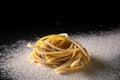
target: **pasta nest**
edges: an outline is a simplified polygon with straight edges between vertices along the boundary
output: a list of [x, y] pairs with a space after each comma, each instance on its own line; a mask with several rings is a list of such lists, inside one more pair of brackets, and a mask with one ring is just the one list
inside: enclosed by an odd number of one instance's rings
[[90, 61], [90, 56], [87, 50], [78, 42], [69, 37], [66, 33], [61, 33], [63, 34], [54, 34], [43, 37], [38, 40], [35, 45], [34, 45], [30, 43], [28, 43], [28, 46], [33, 48], [33, 50], [29, 56], [29, 59], [36, 63], [40, 63], [44, 65], [48, 65], [47, 66], [55, 68], [56, 69], [54, 69], [56, 73], [65, 73], [70, 71], [74, 71], [79, 69], [83, 67], [84, 65]]

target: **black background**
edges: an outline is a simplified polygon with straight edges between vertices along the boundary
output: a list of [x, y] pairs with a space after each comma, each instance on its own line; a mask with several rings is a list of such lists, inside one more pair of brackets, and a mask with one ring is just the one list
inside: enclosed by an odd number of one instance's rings
[[72, 33], [79, 32], [84, 32], [94, 30], [92, 31], [97, 30], [95, 31], [100, 30], [109, 30], [111, 28], [119, 26], [120, 22], [120, 16], [118, 15], [80, 15], [82, 16], [78, 15], [71, 15], [67, 16], [57, 15], [37, 15], [39, 14], [35, 15], [36, 14], [30, 15], [19, 15], [21, 14], [16, 15], [12, 14], [10, 15], [4, 14], [1, 19], [0, 26], [0, 32], [3, 34], [9, 34], [13, 35], [12, 34], [24, 33], [28, 34], [26, 33], [47, 33], [51, 32], [55, 33], [60, 32], [74, 32]]
[[9, 43], [12, 41], [17, 40], [21, 38], [25, 39], [30, 38], [34, 35], [46, 35], [54, 33], [60, 33], [64, 32], [67, 33], [71, 33], [75, 34], [79, 32], [80, 33], [88, 33], [89, 35], [89, 32], [109, 31], [113, 28], [119, 28], [120, 26], [120, 15], [112, 15], [114, 14], [109, 15], [105, 15], [97, 14], [98, 15], [92, 14], [82, 14], [64, 15], [60, 15], [56, 14], [56, 15], [45, 14], [35, 13], [31, 14], [27, 13], [21, 13], [15, 12], [17, 13], [12, 14], [14, 13], [7, 14], [9, 13], [2, 14], [0, 20], [1, 18], [0, 27], [0, 44]]
[[107, 2], [108, 3], [102, 2], [102, 4], [99, 3], [101, 2], [91, 2], [94, 4], [90, 4], [88, 1], [84, 3], [79, 2], [74, 4], [74, 2], [70, 3], [69, 4], [70, 1], [66, 3], [65, 2], [61, 2], [59, 1], [58, 3], [54, 2], [51, 2], [54, 4], [52, 4], [47, 1], [46, 0], [45, 4], [41, 2], [23, 2], [21, 1], [17, 2], [7, 1], [3, 3], [1, 2], [4, 5], [0, 5], [0, 43], [4, 43], [15, 39], [19, 39], [19, 37], [23, 38], [24, 39], [29, 37], [27, 36], [31, 36], [35, 34], [41, 35], [45, 34], [58, 33], [66, 32], [67, 33], [72, 33], [74, 34], [78, 32], [83, 33], [88, 33], [91, 31], [97, 31], [95, 32], [102, 31], [108, 31], [112, 29], [110, 28], [118, 28], [120, 24], [120, 23], [119, 4]]

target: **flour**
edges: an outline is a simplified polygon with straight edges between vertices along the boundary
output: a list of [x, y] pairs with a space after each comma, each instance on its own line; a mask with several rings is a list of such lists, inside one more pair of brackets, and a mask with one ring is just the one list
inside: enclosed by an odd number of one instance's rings
[[19, 40], [11, 45], [1, 45], [0, 48], [1, 52], [0, 53], [0, 65], [2, 76], [3, 77], [8, 77], [13, 79], [14, 80], [119, 80], [120, 76], [120, 30], [115, 30], [117, 31], [112, 31], [100, 33], [94, 34], [96, 33], [88, 34], [70, 34], [70, 37], [82, 43], [82, 44], [88, 51], [90, 53], [91, 59], [90, 63], [88, 64], [83, 68], [76, 72], [64, 74], [55, 74], [53, 70], [53, 69], [45, 67], [39, 64], [31, 63], [31, 62], [28, 58], [28, 56], [32, 50], [31, 48], [26, 47], [27, 43], [29, 42], [36, 43], [33, 41], [23, 40]]

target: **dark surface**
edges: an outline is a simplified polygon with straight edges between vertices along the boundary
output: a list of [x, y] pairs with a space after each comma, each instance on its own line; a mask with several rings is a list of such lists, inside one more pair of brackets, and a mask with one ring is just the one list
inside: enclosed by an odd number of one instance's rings
[[35, 14], [30, 13], [32, 14], [14, 13], [16, 14], [10, 13], [11, 14], [6, 14], [2, 13], [1, 16], [0, 21], [1, 19], [0, 26], [0, 45], [2, 44], [14, 42], [15, 40], [22, 39], [26, 39], [31, 37], [35, 35], [42, 36], [42, 35], [46, 35], [54, 33], [64, 33], [62, 32], [69, 33], [74, 33], [72, 34], [81, 33], [85, 33], [89, 34], [91, 32], [108, 31], [109, 31], [113, 28], [117, 28], [120, 27], [120, 15], [115, 14], [109, 15], [100, 15], [82, 14], [76, 15], [76, 14], [64, 16], [60, 15], [46, 15], [34, 13]]
[[83, 15], [79, 16], [77, 15], [67, 16], [63, 16], [57, 15], [59, 16], [38, 15], [40, 16], [36, 15], [32, 16], [26, 15], [5, 15], [0, 19], [2, 20], [0, 26], [0, 44], [9, 43], [11, 43], [12, 40], [13, 42], [18, 39], [23, 38], [21, 39], [26, 39], [31, 37], [35, 35], [45, 35], [55, 33], [63, 33], [61, 32], [70, 33], [74, 33], [72, 34], [81, 33], [87, 33], [92, 32], [107, 31], [111, 30], [113, 28], [118, 28], [120, 24], [120, 16], [118, 15], [104, 16], [106, 15]]
[[[50, 34], [55, 33], [62, 33], [62, 32], [75, 34], [78, 33], [85, 33], [90, 34], [90, 32], [108, 31], [109, 31], [114, 28], [120, 28], [120, 19], [119, 21], [120, 16], [114, 16], [116, 15], [108, 16], [85, 16], [87, 15], [81, 16], [48, 16], [30, 16], [18, 16], [14, 15], [16, 16], [11, 15], [13, 16], [6, 16], [1, 18], [2, 21], [0, 25], [0, 45], [5, 44], [11, 44], [17, 40], [22, 39], [31, 39], [31, 37], [36, 36], [41, 36]], [[0, 79], [6, 79], [1, 76]], [[1, 71], [0, 73], [1, 75]]]

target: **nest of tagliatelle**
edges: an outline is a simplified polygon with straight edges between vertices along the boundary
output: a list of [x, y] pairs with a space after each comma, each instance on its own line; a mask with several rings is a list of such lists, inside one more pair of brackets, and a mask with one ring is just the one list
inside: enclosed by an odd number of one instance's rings
[[38, 40], [35, 45], [34, 45], [30, 43], [28, 43], [28, 46], [33, 48], [33, 51], [30, 53], [29, 58], [31, 60], [36, 63], [40, 63], [44, 65], [51, 66], [49, 67], [53, 67], [56, 69], [54, 69], [56, 73], [64, 73], [70, 71], [74, 71], [79, 69], [83, 67], [84, 67], [84, 65], [90, 61], [90, 56], [87, 50], [78, 42], [70, 38], [66, 33], [61, 33], [63, 34], [54, 34], [43, 37]]

